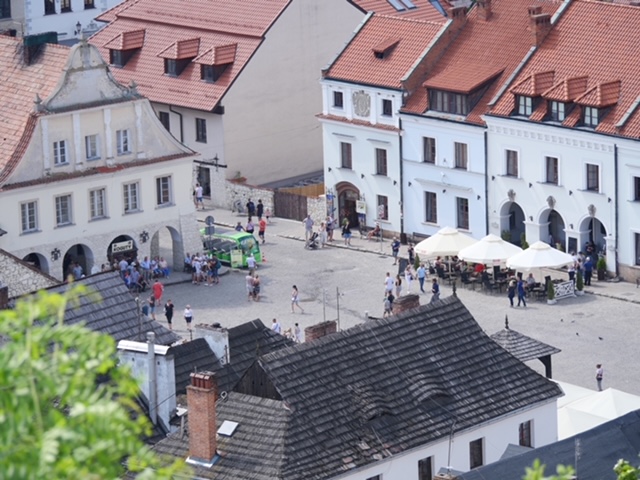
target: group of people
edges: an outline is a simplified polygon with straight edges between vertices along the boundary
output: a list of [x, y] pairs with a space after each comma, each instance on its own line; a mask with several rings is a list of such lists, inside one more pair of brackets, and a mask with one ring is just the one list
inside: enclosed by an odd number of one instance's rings
[[569, 265], [568, 270], [569, 280], [575, 281], [577, 272], [580, 272], [583, 278], [585, 287], [591, 285], [591, 283], [593, 272], [596, 267], [595, 254], [585, 256], [584, 252], [580, 251], [578, 253], [572, 252], [571, 254], [573, 258], [573, 264]]
[[[253, 221], [250, 215], [245, 226], [242, 225], [242, 222], [237, 222], [237, 223], [234, 229], [239, 232], [244, 232], [252, 234], [255, 232], [255, 225]], [[264, 218], [260, 218], [258, 222], [258, 235], [263, 245], [265, 242], [265, 237], [267, 222]]]
[[297, 343], [302, 343], [302, 331], [298, 323], [295, 323], [293, 329], [289, 328], [283, 331], [281, 325], [275, 317], [272, 321], [271, 330], [276, 333], [281, 334]]
[[[394, 279], [388, 271], [384, 281], [385, 290], [384, 297], [384, 317], [391, 315], [394, 300], [403, 294], [403, 277], [398, 273]], [[427, 293], [424, 288], [425, 282], [427, 278], [427, 269], [423, 263], [414, 271], [413, 267], [409, 264], [404, 271], [404, 281], [405, 285], [404, 290], [404, 294], [411, 294], [411, 288], [413, 281], [417, 279], [419, 283], [419, 288], [421, 293]], [[437, 301], [440, 297], [440, 287], [437, 277], [434, 276], [431, 281], [431, 296], [430, 303]]]
[[215, 255], [206, 256], [199, 253], [192, 255], [186, 253], [184, 261], [185, 267], [185, 271], [190, 272], [192, 277], [192, 284], [197, 285], [202, 285], [211, 286], [215, 284], [219, 284], [219, 271], [222, 265], [220, 259]]

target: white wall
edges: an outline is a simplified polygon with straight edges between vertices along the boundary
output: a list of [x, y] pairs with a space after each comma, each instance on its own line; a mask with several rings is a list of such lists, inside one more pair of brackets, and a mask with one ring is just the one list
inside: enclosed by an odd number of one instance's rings
[[225, 107], [225, 149], [229, 168], [226, 178], [233, 178], [237, 172], [248, 178], [249, 183], [260, 184], [322, 170], [322, 134], [315, 115], [322, 110], [321, 93], [318, 84], [322, 69], [341, 47], [365, 15], [349, 2], [342, 0], [293, 0], [268, 32], [265, 40], [221, 102]]
[[[640, 257], [636, 252], [636, 234], [640, 234], [640, 203], [635, 197], [635, 178], [640, 176], [640, 142], [626, 139], [617, 139], [618, 147], [618, 215], [619, 228], [618, 249], [618, 257], [620, 274], [625, 280], [630, 281], [640, 278]], [[607, 248], [614, 248], [613, 243]]]
[[[44, 0], [25, 0], [25, 7], [26, 11], [25, 16], [25, 34], [34, 34], [52, 31], [58, 32], [58, 41], [64, 41], [80, 38], [80, 35], [75, 35], [76, 25], [79, 21], [83, 29], [96, 17], [108, 9], [120, 4], [122, 0], [95, 0], [95, 8], [85, 9], [84, 0], [71, 0], [71, 12], [61, 12], [60, 0], [55, 0], [55, 7], [56, 13], [45, 15], [45, 4]], [[104, 24], [96, 22], [98, 27]]]
[[376, 475], [381, 475], [383, 480], [409, 480], [418, 478], [418, 462], [422, 459], [433, 456], [434, 475], [442, 468], [449, 466], [458, 471], [468, 471], [470, 466], [469, 461], [469, 443], [480, 438], [484, 438], [484, 464], [488, 464], [499, 460], [509, 444], [519, 444], [519, 424], [533, 419], [533, 443], [534, 447], [544, 446], [557, 441], [557, 423], [556, 400], [543, 405], [509, 416], [500, 419], [477, 428], [456, 434], [451, 445], [451, 460], [449, 461], [448, 454], [449, 444], [448, 439], [382, 460], [367, 468], [332, 477], [335, 480], [366, 480]]
[[[461, 123], [449, 122], [423, 116], [402, 115], [403, 137], [403, 181], [405, 214], [405, 231], [410, 234], [416, 232], [428, 235], [432, 235], [445, 226], [457, 227], [457, 197], [469, 199], [469, 230], [464, 232], [479, 239], [486, 235], [486, 213], [484, 128]], [[468, 144], [468, 163], [467, 170], [455, 168], [454, 142]], [[437, 223], [426, 222], [425, 191], [436, 193], [437, 199]], [[431, 164], [423, 162], [423, 137], [436, 138], [436, 163]]]

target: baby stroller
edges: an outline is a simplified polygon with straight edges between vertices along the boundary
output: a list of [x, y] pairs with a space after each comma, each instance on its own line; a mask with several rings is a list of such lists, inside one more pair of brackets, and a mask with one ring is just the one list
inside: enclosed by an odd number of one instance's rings
[[318, 239], [319, 235], [317, 232], [313, 232], [311, 236], [305, 245], [306, 250], [307, 249], [316, 249], [319, 247], [319, 243]]

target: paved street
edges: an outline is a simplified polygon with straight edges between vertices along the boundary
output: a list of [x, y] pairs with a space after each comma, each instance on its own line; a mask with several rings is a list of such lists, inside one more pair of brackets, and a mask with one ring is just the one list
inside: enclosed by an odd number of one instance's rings
[[[194, 310], [195, 322], [220, 322], [223, 326], [231, 327], [259, 317], [268, 326], [273, 318], [278, 318], [284, 330], [298, 322], [302, 328], [319, 322], [338, 318], [336, 287], [340, 291], [339, 305], [340, 328], [345, 329], [365, 321], [365, 311], [377, 317], [382, 315], [383, 280], [387, 271], [394, 273], [388, 240], [382, 243], [382, 256], [379, 244], [355, 238], [351, 249], [332, 247], [312, 251], [304, 249], [302, 224], [294, 221], [275, 218], [267, 230], [267, 243], [262, 248], [267, 261], [257, 270], [263, 282], [261, 302], [247, 301], [244, 284], [246, 271], [232, 270], [222, 278], [220, 285], [209, 287], [175, 282], [186, 275], [173, 275], [165, 292], [165, 298], [172, 298], [176, 306], [175, 328], [182, 336], [189, 337], [180, 311], [189, 303]], [[490, 334], [503, 328], [506, 314], [512, 329], [552, 345], [563, 351], [552, 358], [554, 378], [595, 389], [595, 363], [602, 363], [605, 370], [604, 385], [640, 395], [640, 374], [633, 359], [640, 334], [636, 324], [640, 310], [640, 290], [633, 284], [594, 281], [593, 287], [586, 287], [587, 294], [581, 297], [565, 299], [552, 306], [532, 299], [527, 308], [510, 308], [506, 294], [490, 294], [458, 288], [458, 295], [485, 331]], [[202, 218], [211, 213], [219, 223], [231, 225], [243, 219], [228, 211], [210, 209], [200, 213]], [[303, 313], [290, 311], [290, 291], [293, 284], [298, 285]], [[528, 365], [543, 373], [542, 363], [532, 360]], [[451, 287], [445, 283], [442, 287], [442, 297], [452, 294]], [[421, 295], [422, 304], [429, 302], [430, 295]], [[343, 243], [337, 231], [336, 243]], [[554, 277], [567, 275], [555, 271]], [[417, 292], [417, 281], [412, 290]]]

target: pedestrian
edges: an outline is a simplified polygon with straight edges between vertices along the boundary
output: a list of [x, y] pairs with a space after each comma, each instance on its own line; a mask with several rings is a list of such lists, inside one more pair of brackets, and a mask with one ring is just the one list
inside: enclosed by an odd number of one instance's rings
[[424, 285], [426, 277], [426, 269], [424, 263], [421, 263], [419, 267], [416, 272], [420, 287], [420, 291], [425, 294]]
[[346, 217], [343, 221], [342, 231], [342, 235], [344, 239], [344, 244], [347, 246], [351, 246], [351, 240], [352, 234], [349, 221]]
[[159, 306], [160, 304], [164, 290], [164, 287], [161, 282], [157, 279], [156, 279], [152, 287], [153, 295], [158, 303]]
[[272, 323], [271, 330], [275, 332], [276, 333], [281, 334], [281, 326], [279, 322], [278, 322], [276, 318], [273, 318]]
[[186, 305], [186, 307], [184, 311], [184, 318], [186, 322], [187, 326], [187, 328], [190, 332], [192, 330], [191, 326], [193, 318], [193, 313], [191, 309], [190, 305]]
[[414, 249], [413, 244], [410, 243], [408, 247], [407, 254], [408, 252], [408, 259], [409, 265], [413, 266], [415, 262], [415, 253]]
[[329, 214], [326, 219], [326, 224], [327, 238], [328, 242], [333, 242], [334, 221], [332, 217]]
[[254, 226], [251, 215], [250, 217], [249, 215], [248, 220], [245, 229], [246, 232], [250, 234], [253, 234], [254, 232]]
[[195, 194], [196, 200], [196, 204], [195, 202], [196, 209], [198, 208], [198, 204], [201, 205], [203, 211], [204, 210], [203, 195], [203, 187], [198, 183], [196, 183]]
[[267, 220], [267, 223], [270, 223], [271, 211], [269, 207], [267, 207], [264, 212], [264, 214]]
[[260, 299], [261, 283], [260, 279], [258, 275], [256, 275], [253, 280], [253, 297], [254, 301], [259, 301]]
[[299, 301], [299, 292], [296, 285], [293, 285], [291, 295], [291, 313], [295, 313], [294, 307], [296, 307], [296, 306], [300, 309], [301, 313], [305, 313], [301, 306], [300, 308]]
[[248, 302], [249, 301], [251, 301], [253, 297], [253, 276], [249, 273], [248, 273], [245, 278], [245, 284], [247, 295]]
[[234, 228], [236, 232], [237, 231], [240, 232], [244, 231], [244, 227], [243, 227], [241, 222], [239, 221]]
[[306, 218], [303, 220], [303, 224], [305, 228], [305, 240], [307, 243], [309, 239], [312, 235], [314, 222], [309, 213]]
[[246, 204], [248, 216], [250, 218], [254, 216], [256, 208], [254, 203], [249, 197], [247, 204]]
[[509, 282], [507, 291], [507, 295], [509, 299], [510, 303], [510, 307], [514, 307], [514, 299], [516, 291], [516, 281], [513, 277]]
[[323, 221], [320, 226], [319, 233], [319, 234], [321, 246], [323, 249], [327, 243], [328, 236], [327, 238], [326, 224]]
[[83, 276], [83, 269], [81, 265], [77, 262], [75, 262], [72, 272], [74, 279], [77, 280], [81, 279]]
[[261, 199], [259, 199], [258, 202], [256, 209], [256, 213], [258, 217], [258, 220], [261, 220], [264, 213], [264, 206]]
[[294, 334], [294, 341], [297, 343], [302, 343], [302, 332], [300, 327], [298, 323], [295, 323]]
[[414, 278], [412, 268], [410, 262], [405, 269], [405, 274], [406, 290], [407, 294], [411, 294], [411, 285]]
[[383, 318], [386, 317], [391, 316], [392, 312], [392, 303], [391, 299], [392, 295], [390, 294], [384, 298], [384, 305]]
[[211, 260], [212, 279], [214, 284], [219, 284], [219, 271], [221, 267], [221, 263], [219, 259], [216, 255], [214, 255]]
[[400, 243], [397, 237], [393, 237], [393, 240], [391, 245], [393, 258], [394, 258], [394, 262], [393, 266], [397, 264], [398, 256], [400, 248]]
[[148, 256], [145, 256], [143, 260], [140, 264], [142, 269], [142, 274], [145, 281], [149, 282], [151, 278], [150, 262]]
[[257, 262], [252, 252], [249, 257], [247, 259], [247, 265], [249, 269], [249, 273], [252, 277], [253, 276], [257, 267]]
[[386, 276], [384, 283], [385, 287], [385, 298], [390, 293], [393, 291], [394, 284], [394, 280], [391, 276], [389, 272], [388, 273], [387, 271]]
[[259, 222], [259, 230], [258, 234], [262, 244], [266, 243], [265, 242], [265, 235], [267, 223], [265, 219], [260, 217]]
[[437, 278], [433, 278], [432, 281], [432, 290], [431, 288], [432, 296], [430, 302], [431, 303], [435, 302], [435, 301], [439, 300], [440, 294], [440, 288], [438, 283]]
[[603, 370], [602, 365], [597, 363], [596, 368], [596, 379], [598, 390], [598, 391], [602, 391]]
[[591, 281], [593, 270], [594, 265], [591, 257], [587, 257], [585, 261], [583, 266], [584, 272], [584, 284], [585, 286], [589, 286], [591, 285]]
[[567, 268], [569, 279], [569, 281], [574, 282], [575, 280], [576, 271], [577, 257], [572, 253], [573, 258], [574, 256], [574, 260]]
[[401, 295], [402, 287], [402, 282], [401, 278], [399, 274], [398, 275], [397, 273], [395, 282], [396, 296], [398, 299]]
[[523, 278], [519, 278], [517, 282], [517, 286], [518, 302], [517, 306], [520, 307], [522, 301], [523, 306], [526, 307], [526, 301], [525, 297], [526, 293], [525, 286], [525, 282], [521, 279]]
[[152, 294], [148, 299], [148, 316], [154, 320], [155, 322], [156, 318], [155, 313], [156, 298]]
[[164, 314], [168, 324], [169, 329], [172, 330], [172, 321], [174, 310], [174, 305], [171, 300], [172, 299], [168, 299], [164, 307]]

